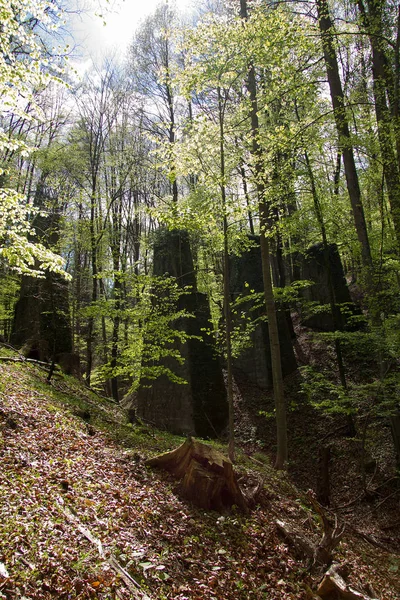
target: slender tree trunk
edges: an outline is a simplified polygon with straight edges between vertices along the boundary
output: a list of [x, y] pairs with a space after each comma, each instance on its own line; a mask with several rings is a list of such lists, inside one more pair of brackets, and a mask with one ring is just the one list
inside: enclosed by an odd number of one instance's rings
[[254, 227], [250, 204], [250, 200], [248, 192], [247, 179], [244, 166], [242, 163], [240, 169], [241, 174], [243, 190], [245, 197], [247, 209], [248, 216], [248, 220], [250, 231], [251, 234], [254, 235]]
[[331, 98], [339, 141], [339, 148], [342, 153], [347, 186], [351, 204], [355, 227], [360, 246], [363, 265], [368, 267], [372, 266], [372, 259], [358, 178], [355, 162], [353, 149], [346, 112], [345, 100], [340, 77], [334, 42], [334, 36], [333, 25], [330, 17], [328, 5], [326, 0], [316, 0], [321, 38]]
[[[329, 247], [324, 219], [315, 182], [314, 176], [308, 154], [305, 150], [305, 159], [311, 185], [315, 213], [320, 227], [323, 242], [324, 256], [324, 264], [328, 279], [328, 289], [330, 309], [334, 331], [340, 331], [343, 329], [341, 320], [338, 318], [339, 310], [336, 304], [336, 300], [333, 282], [331, 266], [329, 256]], [[340, 340], [336, 337], [334, 343], [340, 381], [344, 390], [347, 391], [347, 381]], [[352, 415], [347, 415], [348, 432], [352, 437], [357, 433]], [[339, 171], [337, 167], [335, 174]], [[340, 161], [337, 163], [340, 165]]]
[[[175, 115], [173, 93], [171, 82], [169, 60], [169, 40], [165, 39], [165, 56], [166, 64], [165, 62], [166, 78], [165, 87], [170, 121], [169, 128], [169, 140], [172, 150], [175, 142]], [[178, 202], [178, 188], [176, 179], [175, 166], [173, 163], [170, 170], [172, 178], [172, 192], [173, 200], [175, 204]]]
[[390, 422], [392, 435], [396, 456], [397, 469], [400, 473], [400, 414], [395, 414], [390, 417]]
[[400, 95], [399, 91], [400, 87], [400, 3], [398, 9], [397, 25], [396, 40], [394, 62], [394, 92], [393, 97], [394, 103], [392, 108], [395, 124], [396, 147], [398, 168], [400, 172]]
[[118, 378], [115, 372], [117, 364], [119, 349], [119, 338], [121, 319], [121, 312], [123, 287], [121, 279], [121, 270], [123, 270], [122, 263], [127, 262], [122, 259], [123, 253], [121, 252], [122, 238], [122, 209], [123, 205], [122, 200], [119, 196], [119, 191], [116, 185], [116, 177], [112, 182], [112, 197], [113, 199], [111, 208], [112, 220], [110, 224], [110, 249], [112, 254], [114, 283], [113, 288], [114, 315], [112, 318], [113, 325], [111, 339], [111, 358], [110, 365], [112, 373], [110, 380], [111, 394], [115, 402], [119, 402]]
[[234, 412], [233, 389], [233, 371], [232, 348], [231, 340], [232, 330], [232, 324], [230, 304], [229, 283], [229, 255], [227, 231], [228, 227], [226, 215], [224, 218], [224, 309], [226, 333], [226, 346], [227, 368], [227, 390], [229, 414], [228, 421], [229, 436], [228, 455], [231, 461], [234, 462], [235, 455], [234, 432]]
[[220, 138], [220, 173], [221, 181], [220, 185], [223, 215], [224, 252], [223, 263], [224, 312], [225, 322], [225, 343], [227, 366], [227, 388], [229, 415], [228, 420], [229, 437], [228, 454], [231, 461], [234, 462], [234, 413], [233, 390], [233, 372], [232, 349], [231, 339], [232, 333], [232, 321], [230, 303], [230, 294], [229, 255], [228, 232], [227, 205], [226, 199], [225, 176], [224, 116], [224, 102], [221, 94], [221, 90], [218, 86], [218, 107]]
[[266, 206], [265, 202], [260, 202], [260, 244], [261, 248], [264, 294], [268, 324], [270, 351], [276, 416], [277, 438], [277, 452], [275, 464], [275, 469], [283, 469], [288, 458], [287, 437], [287, 424], [282, 371], [280, 345], [277, 315], [274, 298], [271, 271], [271, 266], [269, 242], [268, 238], [265, 233], [266, 227], [266, 223], [268, 220]]
[[119, 333], [121, 321], [120, 310], [121, 312], [122, 288], [121, 280], [118, 273], [119, 267], [119, 259], [118, 264], [114, 264], [114, 288], [113, 292], [114, 298], [114, 309], [115, 315], [113, 318], [113, 324], [111, 346], [111, 360], [110, 364], [113, 374], [111, 378], [111, 396], [118, 404], [119, 400], [118, 377], [114, 372], [117, 366], [119, 343]]
[[[92, 190], [91, 199], [90, 226], [91, 260], [92, 264], [92, 286], [91, 303], [93, 308], [98, 299], [98, 282], [97, 277], [98, 273], [97, 256], [96, 225], [95, 226], [96, 210], [96, 192]], [[88, 320], [87, 347], [86, 376], [85, 380], [88, 387], [90, 387], [91, 377], [91, 373], [93, 365], [93, 353], [94, 331], [94, 326], [95, 320], [93, 314], [91, 313]]]
[[338, 152], [337, 155], [336, 163], [336, 167], [334, 173], [334, 187], [333, 192], [336, 197], [340, 196], [339, 195], [340, 171], [341, 173], [341, 160], [342, 156], [341, 152]]
[[[265, 190], [262, 149], [259, 143], [259, 125], [257, 99], [257, 90], [254, 66], [250, 63], [247, 80], [247, 87], [249, 92], [251, 104], [250, 115], [251, 122], [252, 144], [251, 152], [255, 163], [255, 175], [257, 194], [259, 206], [260, 230], [260, 240], [262, 263], [264, 293], [268, 323], [274, 397], [275, 402], [277, 437], [277, 452], [275, 464], [275, 468], [283, 469], [288, 458], [287, 439], [287, 431], [286, 410], [284, 394], [279, 336], [271, 273], [271, 266], [269, 242], [267, 234], [270, 217], [265, 198]], [[248, 17], [247, 6], [247, 0], [240, 0], [240, 15], [245, 21]]]
[[[372, 67], [374, 100], [379, 142], [383, 166], [383, 170], [397, 243], [400, 246], [400, 133], [399, 110], [399, 76], [400, 26], [400, 4], [398, 8], [397, 33], [394, 60], [394, 73], [391, 69], [390, 63], [384, 46], [383, 17], [384, 3], [380, 0], [367, 0], [368, 13], [362, 0], [357, 1], [363, 24], [368, 33], [372, 52]], [[397, 464], [400, 468], [400, 413], [398, 412], [390, 416], [391, 431], [396, 454]], [[380, 351], [378, 357], [382, 380], [384, 377], [384, 359]], [[376, 327], [380, 327], [380, 316], [373, 312], [373, 321]], [[397, 161], [393, 143], [394, 137], [397, 156]], [[391, 105], [391, 111], [387, 103], [387, 96]]]

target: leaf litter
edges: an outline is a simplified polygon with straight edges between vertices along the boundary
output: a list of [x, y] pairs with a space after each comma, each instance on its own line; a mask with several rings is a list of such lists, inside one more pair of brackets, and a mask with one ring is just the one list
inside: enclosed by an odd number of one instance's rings
[[[296, 557], [277, 535], [275, 520], [278, 514], [306, 522], [309, 514], [297, 502], [298, 492], [290, 487], [284, 476], [271, 473], [267, 488], [262, 492], [259, 504], [247, 518], [234, 511], [223, 516], [213, 512], [205, 512], [180, 500], [175, 491], [175, 483], [169, 475], [150, 471], [125, 448], [100, 431], [90, 434], [85, 424], [67, 411], [45, 392], [34, 389], [35, 368], [0, 365], [0, 378], [3, 390], [0, 396], [0, 599], [27, 598], [31, 600], [101, 598], [139, 598], [187, 600], [226, 600], [235, 599], [301, 600], [313, 597], [309, 589], [316, 587], [302, 559]], [[389, 562], [380, 563], [377, 568], [367, 564], [358, 569], [364, 581], [372, 581], [385, 600], [398, 598], [394, 584], [398, 563], [392, 555]], [[339, 550], [348, 561], [360, 561], [348, 543]], [[378, 573], [384, 563], [385, 572]]]

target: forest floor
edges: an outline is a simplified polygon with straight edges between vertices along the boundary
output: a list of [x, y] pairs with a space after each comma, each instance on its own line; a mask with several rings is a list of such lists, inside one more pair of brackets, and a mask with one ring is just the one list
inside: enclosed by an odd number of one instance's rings
[[[121, 408], [84, 389], [74, 378], [57, 375], [49, 386], [46, 382], [46, 372], [30, 364], [0, 362], [0, 598], [33, 600], [86, 598], [121, 599], [139, 598], [187, 600], [312, 599], [320, 576], [311, 575], [305, 557], [297, 556], [277, 533], [276, 518], [295, 525], [314, 542], [321, 537], [321, 524], [308, 503], [305, 490], [314, 486], [316, 437], [334, 430], [340, 421], [319, 420], [297, 404], [289, 418], [290, 440], [292, 455], [288, 473], [274, 471], [270, 464], [269, 422], [257, 415], [254, 422], [242, 411], [240, 419], [243, 451], [238, 451], [236, 470], [240, 473], [254, 473], [263, 477], [264, 486], [254, 510], [246, 516], [234, 510], [223, 515], [197, 508], [179, 498], [176, 483], [170, 475], [145, 467], [144, 459], [177, 446], [184, 440], [139, 424], [131, 426]], [[364, 591], [370, 584], [381, 600], [394, 600], [400, 597], [399, 527], [395, 525], [395, 508], [398, 516], [399, 498], [395, 490], [380, 489], [381, 496], [368, 503], [360, 497], [357, 443], [335, 434], [331, 508], [347, 526], [345, 537], [335, 552], [335, 560], [346, 564], [352, 586]], [[247, 392], [255, 404], [266, 403], [250, 387]], [[389, 451], [378, 449], [379, 471]], [[393, 495], [374, 512], [375, 506], [394, 491]], [[381, 471], [375, 478], [376, 483], [387, 476]], [[339, 510], [339, 504], [349, 505]]]

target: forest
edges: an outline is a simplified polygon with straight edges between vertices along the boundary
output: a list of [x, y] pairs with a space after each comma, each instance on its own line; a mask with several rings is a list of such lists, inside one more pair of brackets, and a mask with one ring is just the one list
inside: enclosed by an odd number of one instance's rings
[[[0, 365], [17, 364], [44, 369], [49, 390], [64, 374], [75, 377], [83, 391], [125, 416], [131, 427], [186, 437], [204, 461], [193, 470], [195, 490], [187, 490], [189, 499], [215, 510], [242, 503], [246, 513], [263, 484], [255, 485], [252, 497], [232, 477], [224, 487], [205, 472], [204, 452], [223, 451], [223, 473], [245, 453], [261, 466], [268, 455], [281, 478], [290, 477], [299, 488], [317, 490], [307, 498], [323, 523], [329, 558], [320, 562], [327, 567], [344, 531], [328, 525], [326, 506], [361, 506], [355, 518], [386, 526], [385, 548], [398, 551], [400, 485], [400, 6], [392, 0], [316, 0], [312, 2], [252, 0], [200, 1], [185, 15], [165, 1], [134, 30], [126, 56], [109, 53], [79, 76], [68, 26], [69, 4], [52, 0], [0, 0]], [[372, 591], [339, 593], [341, 574], [333, 570], [332, 589], [321, 598], [376, 598]], [[298, 592], [271, 596], [245, 590], [214, 598], [315, 598]], [[310, 557], [310, 549], [286, 524], [279, 526], [288, 543]], [[367, 520], [365, 502], [383, 508]], [[200, 449], [190, 435], [209, 442], [211, 450]], [[187, 598], [213, 598], [212, 592], [195, 592]], [[171, 444], [158, 443], [154, 449], [171, 450]], [[161, 598], [185, 598], [172, 591]]]

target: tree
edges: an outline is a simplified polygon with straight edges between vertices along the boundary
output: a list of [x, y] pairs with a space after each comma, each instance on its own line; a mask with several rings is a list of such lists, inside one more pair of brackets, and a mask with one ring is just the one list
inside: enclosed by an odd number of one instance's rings
[[326, 0], [317, 0], [318, 20], [331, 98], [339, 141], [339, 147], [342, 152], [348, 190], [357, 234], [361, 249], [361, 255], [364, 266], [372, 267], [372, 258], [361, 195], [358, 175], [355, 162], [352, 142], [346, 112], [345, 99], [339, 74], [339, 70], [334, 43], [334, 30]]
[[[148, 271], [147, 258], [142, 252], [143, 241], [154, 220], [147, 209], [154, 203], [160, 176], [151, 154], [154, 144], [145, 136], [142, 100], [132, 91], [127, 73], [113, 58], [109, 58], [98, 68], [89, 73], [75, 94], [78, 114], [63, 153], [63, 159], [71, 181], [76, 188], [75, 198], [69, 209], [69, 234], [73, 239], [71, 272], [73, 272], [75, 288], [73, 310], [77, 345], [83, 353], [85, 344], [88, 383], [92, 380], [105, 385], [105, 389], [117, 402], [120, 397], [118, 374], [122, 372], [118, 361], [131, 339], [129, 311], [140, 299], [139, 274]], [[137, 335], [136, 323], [133, 328]]]
[[[276, 469], [283, 469], [288, 457], [287, 442], [286, 412], [283, 383], [279, 336], [272, 282], [269, 239], [267, 234], [270, 220], [269, 211], [265, 196], [265, 182], [263, 172], [263, 153], [259, 142], [260, 130], [258, 112], [256, 75], [254, 65], [250, 59], [246, 84], [250, 98], [251, 139], [252, 139], [251, 151], [254, 162], [254, 174], [259, 208], [260, 228], [260, 239], [265, 301], [268, 320], [272, 367], [277, 430], [277, 452], [275, 465]], [[247, 5], [246, 0], [240, 0], [240, 16], [245, 22], [248, 18]]]
[[357, 4], [361, 15], [361, 23], [369, 38], [372, 52], [372, 72], [374, 101], [379, 142], [384, 174], [394, 227], [398, 246], [400, 242], [400, 164], [399, 93], [399, 50], [398, 46], [400, 37], [400, 12], [397, 24], [397, 40], [393, 41], [394, 51], [394, 61], [391, 61], [384, 24], [384, 15], [389, 16], [390, 9], [383, 0], [369, 0], [367, 3], [368, 11], [363, 0], [358, 0]]
[[[89, 226], [91, 269], [91, 303], [93, 310], [99, 298], [99, 246], [104, 234], [104, 226], [102, 220], [102, 210], [100, 188], [101, 171], [103, 166], [104, 156], [107, 141], [118, 115], [119, 105], [121, 99], [115, 86], [116, 73], [113, 63], [107, 62], [104, 66], [104, 70], [90, 78], [88, 78], [80, 96], [77, 98], [78, 102], [79, 119], [75, 142], [84, 165], [84, 170], [79, 172], [78, 178], [82, 187], [86, 192], [89, 202]], [[95, 337], [95, 316], [91, 312], [88, 319], [86, 363], [86, 382], [89, 386], [93, 364], [93, 345]]]
[[144, 107], [144, 112], [147, 117], [146, 122], [149, 131], [165, 153], [167, 169], [167, 177], [172, 194], [172, 200], [175, 205], [178, 200], [178, 187], [173, 156], [173, 148], [177, 135], [179, 98], [176, 92], [175, 73], [177, 65], [173, 36], [176, 25], [176, 16], [167, 3], [160, 4], [153, 15], [147, 18], [134, 37], [130, 50], [130, 68], [135, 90], [140, 93], [145, 100]]
[[[141, 125], [142, 119], [134, 97], [120, 80], [119, 85], [120, 98], [117, 118], [110, 125], [110, 131], [105, 148], [107, 158], [102, 170], [103, 187], [106, 201], [106, 235], [111, 254], [113, 286], [111, 294], [112, 316], [111, 350], [110, 369], [113, 374], [111, 378], [111, 392], [115, 401], [119, 402], [118, 379], [116, 372], [120, 350], [120, 329], [125, 308], [127, 303], [125, 282], [131, 269], [138, 275], [138, 267], [140, 243], [140, 219], [139, 206], [140, 172], [144, 167], [143, 163], [146, 143]], [[131, 245], [136, 251], [129, 264], [129, 249]]]
[[[2, 104], [1, 116], [3, 120], [13, 115], [31, 122], [39, 119], [40, 109], [35, 101], [34, 94], [35, 90], [45, 87], [52, 81], [58, 81], [62, 70], [55, 62], [49, 70], [47, 51], [38, 34], [40, 26], [47, 30], [53, 29], [54, 3], [43, 0], [37, 0], [27, 3], [18, 0], [12, 4], [1, 2], [2, 22], [0, 37], [3, 59], [0, 81], [0, 96]], [[64, 275], [64, 261], [42, 244], [33, 242], [28, 236], [33, 234], [30, 223], [31, 207], [27, 206], [25, 197], [7, 183], [7, 166], [0, 169], [0, 256], [17, 272], [40, 276], [48, 269]], [[10, 137], [2, 130], [0, 134], [0, 154], [15, 153], [25, 155], [30, 152], [29, 145], [15, 137]]]
[[[249, 188], [243, 197], [231, 191], [238, 186], [238, 170], [242, 177], [241, 166], [249, 164], [249, 178], [251, 197], [256, 196], [263, 252], [263, 270], [274, 377], [274, 392], [277, 410], [278, 432], [278, 454], [277, 467], [282, 468], [287, 456], [285, 413], [278, 333], [271, 274], [269, 239], [272, 235], [271, 227], [273, 208], [268, 203], [269, 184], [267, 178], [270, 171], [269, 160], [271, 155], [266, 144], [279, 144], [279, 130], [277, 126], [277, 138], [272, 137], [273, 127], [268, 127], [268, 141], [263, 144], [262, 129], [259, 123], [258, 93], [255, 76], [254, 61], [259, 59], [261, 46], [275, 24], [265, 25], [269, 18], [261, 10], [250, 24], [233, 18], [221, 20], [210, 17], [198, 26], [194, 32], [188, 34], [187, 63], [184, 76], [186, 93], [190, 92], [195, 99], [194, 109], [198, 103], [203, 114], [196, 127], [189, 129], [186, 146], [200, 161], [196, 177], [199, 185], [206, 171], [214, 174], [220, 190], [223, 222], [224, 238], [228, 239], [228, 225], [231, 232], [230, 238], [238, 235], [235, 225], [242, 229], [248, 215], [250, 198]], [[258, 63], [260, 73], [266, 72], [270, 67], [281, 73], [282, 64], [278, 49], [270, 62]], [[236, 206], [231, 205], [227, 213], [227, 188], [235, 200]], [[237, 142], [239, 130], [244, 141], [241, 145]], [[266, 113], [271, 109], [264, 103], [261, 110]], [[227, 168], [225, 162], [228, 156], [233, 168]], [[242, 5], [242, 15], [247, 17], [246, 6]], [[246, 83], [249, 90], [248, 95], [242, 93]], [[285, 33], [278, 33], [280, 44]], [[229, 275], [225, 269], [224, 282], [228, 280]], [[284, 20], [283, 14], [279, 13], [278, 22]], [[225, 123], [227, 113], [231, 114], [229, 121]], [[260, 19], [264, 26], [260, 35]], [[219, 149], [214, 143], [219, 139]], [[225, 254], [229, 252], [225, 243]]]
[[[176, 151], [183, 155], [176, 161], [194, 176], [196, 183], [192, 188], [192, 193], [195, 197], [202, 184], [214, 190], [220, 203], [212, 202], [214, 215], [222, 225], [222, 264], [224, 333], [224, 349], [227, 371], [227, 390], [229, 410], [229, 458], [234, 461], [234, 409], [233, 386], [232, 322], [231, 307], [229, 266], [231, 245], [229, 220], [232, 212], [232, 204], [228, 200], [231, 190], [231, 180], [237, 166], [235, 151], [228, 159], [227, 146], [232, 150], [232, 136], [226, 135], [226, 127], [232, 128], [235, 117], [233, 98], [236, 94], [235, 88], [240, 80], [238, 75], [232, 67], [235, 63], [237, 49], [228, 39], [228, 30], [222, 31], [217, 24], [209, 24], [208, 32], [206, 27], [201, 31], [194, 33], [187, 48], [186, 69], [182, 79], [187, 96], [189, 100], [195, 91], [199, 96], [194, 104], [197, 114], [191, 118], [186, 136]], [[224, 42], [217, 47], [215, 34], [226, 35]], [[210, 209], [210, 205], [201, 207], [203, 219]], [[203, 50], [202, 60], [198, 61], [196, 56], [201, 46]], [[193, 144], [193, 139], [198, 137], [202, 140], [202, 144]], [[206, 43], [207, 50], [203, 49]]]

